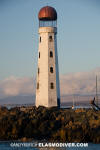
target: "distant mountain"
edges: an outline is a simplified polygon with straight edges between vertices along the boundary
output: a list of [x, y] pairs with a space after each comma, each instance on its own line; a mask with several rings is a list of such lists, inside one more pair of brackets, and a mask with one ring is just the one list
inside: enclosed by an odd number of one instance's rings
[[[91, 100], [93, 100], [93, 99], [95, 95], [81, 95], [75, 94], [77, 95], [73, 94], [75, 95], [67, 95], [61, 96], [61, 105], [67, 105], [65, 106], [70, 105], [74, 104], [73, 103], [73, 100], [75, 104], [78, 105], [84, 104], [85, 105], [89, 105]], [[31, 95], [29, 96], [17, 96], [9, 97], [2, 99], [0, 99], [0, 105], [7, 104], [33, 104], [34, 106], [35, 102], [35, 95]], [[100, 95], [98, 95], [98, 101], [100, 101]], [[100, 105], [100, 102], [99, 103]]]
[[15, 96], [9, 97], [2, 99], [0, 99], [0, 105], [5, 104], [28, 104], [33, 103], [34, 105], [35, 101], [35, 95], [31, 96]]
[[[92, 95], [86, 95], [74, 94], [72, 95], [65, 95], [61, 97], [61, 99], [62, 105], [66, 106], [69, 105], [73, 105], [73, 101], [75, 105], [85, 105], [89, 106], [92, 99], [93, 100], [95, 96], [94, 94]], [[98, 103], [100, 106], [100, 94], [98, 94]], [[97, 103], [96, 99], [95, 102]]]

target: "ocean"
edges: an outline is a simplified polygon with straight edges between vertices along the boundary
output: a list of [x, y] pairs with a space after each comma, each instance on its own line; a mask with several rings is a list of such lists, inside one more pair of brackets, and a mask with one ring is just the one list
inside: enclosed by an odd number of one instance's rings
[[24, 147], [11, 147], [11, 142], [0, 142], [0, 150], [100, 150], [100, 144], [94, 144], [90, 143], [89, 142], [88, 147], [74, 147], [60, 148], [38, 148]]

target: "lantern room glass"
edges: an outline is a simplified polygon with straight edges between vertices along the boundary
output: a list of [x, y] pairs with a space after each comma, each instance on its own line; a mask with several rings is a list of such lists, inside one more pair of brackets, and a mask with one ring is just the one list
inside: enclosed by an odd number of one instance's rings
[[53, 21], [49, 20], [45, 20], [47, 21], [41, 20], [39, 20], [39, 27], [57, 27], [57, 20], [51, 20]]

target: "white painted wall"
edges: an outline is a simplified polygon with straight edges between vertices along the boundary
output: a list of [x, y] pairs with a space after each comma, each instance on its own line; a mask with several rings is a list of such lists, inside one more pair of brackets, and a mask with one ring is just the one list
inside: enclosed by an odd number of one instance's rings
[[[57, 99], [58, 98], [60, 99], [59, 79], [58, 63], [57, 48], [57, 42], [56, 38], [57, 28], [51, 27], [40, 27], [39, 30], [39, 39], [41, 36], [41, 44], [39, 40], [39, 47], [38, 54], [40, 51], [40, 58], [38, 58], [38, 67], [40, 71], [39, 75], [37, 72], [37, 83], [39, 83], [39, 89], [36, 89], [36, 106], [43, 106], [47, 107], [58, 106]], [[50, 83], [53, 82], [54, 84], [54, 89], [51, 89], [50, 87]], [[52, 36], [53, 40], [51, 43], [49, 40], [49, 36]], [[54, 52], [53, 53], [53, 57], [54, 58], [50, 57], [50, 51]], [[53, 67], [53, 73], [50, 72], [50, 67]]]

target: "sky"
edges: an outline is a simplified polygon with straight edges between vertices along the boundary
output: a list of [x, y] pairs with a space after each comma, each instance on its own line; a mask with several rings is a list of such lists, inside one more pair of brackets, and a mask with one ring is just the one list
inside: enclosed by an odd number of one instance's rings
[[[58, 31], [57, 38], [58, 48], [59, 70], [60, 76], [68, 76], [70, 73], [75, 75], [80, 72], [84, 74], [84, 72], [95, 73], [91, 70], [98, 70], [100, 66], [100, 8], [100, 1], [98, 0], [42, 0], [4, 0], [0, 0], [0, 85], [2, 85], [1, 90], [2, 92], [3, 82], [9, 79], [18, 79], [35, 78], [36, 76], [37, 59], [38, 49], [38, 13], [41, 7], [48, 5], [53, 6], [56, 10], [58, 15], [58, 19], [57, 23]], [[94, 78], [95, 81], [95, 75]], [[6, 86], [7, 87], [8, 83]], [[9, 86], [8, 89], [9, 91]]]
[[[75, 95], [79, 94], [80, 95], [95, 95], [96, 88], [95, 77], [95, 72], [97, 71], [100, 77], [100, 68], [98, 68], [98, 69], [87, 72], [81, 72], [65, 74], [60, 76], [60, 88], [61, 96], [71, 95], [75, 94]], [[0, 82], [0, 98], [3, 98], [11, 96], [19, 96], [17, 95], [24, 96], [35, 95], [35, 82], [33, 78], [31, 77], [16, 77], [12, 76], [5, 79]], [[100, 95], [100, 83], [98, 83], [98, 91]]]

